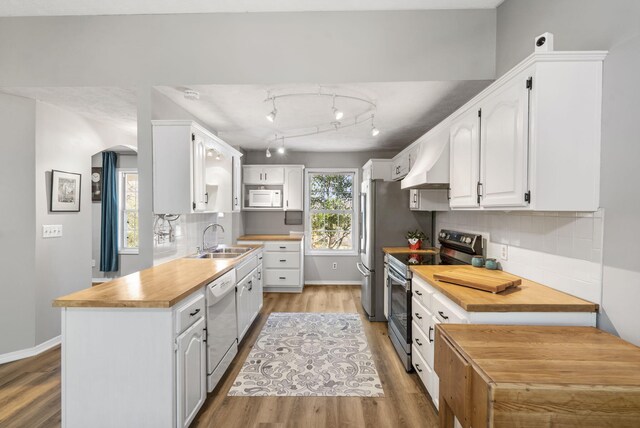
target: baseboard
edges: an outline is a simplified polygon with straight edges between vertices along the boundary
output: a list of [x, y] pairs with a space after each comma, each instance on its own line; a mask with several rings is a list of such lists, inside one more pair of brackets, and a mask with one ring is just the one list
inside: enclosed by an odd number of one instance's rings
[[305, 281], [305, 285], [361, 285], [361, 281]]
[[0, 364], [2, 364], [26, 358], [30, 357], [35, 356], [60, 344], [61, 342], [61, 336], [57, 336], [53, 338], [33, 347], [25, 349], [3, 354], [0, 355]]

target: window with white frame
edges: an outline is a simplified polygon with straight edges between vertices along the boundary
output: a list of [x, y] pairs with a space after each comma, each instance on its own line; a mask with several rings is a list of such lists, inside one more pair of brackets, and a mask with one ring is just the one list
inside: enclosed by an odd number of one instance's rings
[[357, 247], [357, 209], [356, 205], [357, 197], [357, 169], [306, 169], [306, 198], [305, 202], [307, 217], [305, 222], [307, 239], [307, 254], [338, 254], [351, 255], [356, 253]]
[[118, 171], [119, 181], [119, 241], [119, 252], [125, 254], [130, 253], [134, 254], [138, 253], [139, 243], [139, 226], [138, 203], [138, 174], [137, 170], [129, 169], [121, 169]]

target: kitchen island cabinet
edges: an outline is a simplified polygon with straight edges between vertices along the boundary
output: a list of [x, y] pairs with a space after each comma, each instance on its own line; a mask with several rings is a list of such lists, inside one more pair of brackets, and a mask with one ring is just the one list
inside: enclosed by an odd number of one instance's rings
[[206, 285], [248, 261], [253, 261], [253, 274], [261, 250], [257, 248], [234, 259], [179, 259], [56, 299], [53, 306], [62, 307], [62, 425], [69, 428], [95, 426], [97, 420], [99, 426], [172, 427], [186, 427], [191, 423], [206, 399], [207, 383], [206, 322]]
[[440, 378], [440, 398], [439, 403], [440, 427], [453, 428], [454, 415], [464, 428], [569, 426], [590, 427], [637, 427], [640, 420], [640, 348], [593, 327], [479, 325], [441, 325], [436, 326], [435, 339], [435, 370]]

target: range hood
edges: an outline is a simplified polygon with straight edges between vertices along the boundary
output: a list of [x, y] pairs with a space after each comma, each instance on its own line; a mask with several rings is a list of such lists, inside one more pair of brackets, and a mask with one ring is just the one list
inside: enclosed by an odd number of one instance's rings
[[408, 174], [401, 182], [401, 189], [449, 189], [449, 130], [446, 128], [440, 130], [434, 134], [431, 131], [419, 139], [419, 151], [416, 160]]

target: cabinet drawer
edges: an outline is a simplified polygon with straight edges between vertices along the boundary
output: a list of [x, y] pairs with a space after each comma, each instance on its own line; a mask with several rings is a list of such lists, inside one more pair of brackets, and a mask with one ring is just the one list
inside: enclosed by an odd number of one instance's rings
[[469, 322], [467, 317], [462, 309], [449, 300], [444, 296], [438, 293], [434, 293], [432, 300], [432, 307], [434, 312], [434, 316], [444, 323], [465, 324]]
[[422, 330], [426, 332], [433, 314], [427, 309], [414, 297], [412, 299], [412, 311], [411, 318]]
[[300, 267], [300, 254], [291, 252], [287, 253], [283, 252], [274, 252], [272, 253], [266, 253], [263, 262], [266, 268], [281, 268], [296, 269]]
[[258, 259], [256, 256], [252, 256], [244, 261], [238, 266], [236, 268], [236, 278], [239, 282], [249, 274], [257, 267], [258, 263]]
[[429, 359], [428, 356], [429, 352], [430, 344], [425, 333], [422, 329], [421, 326], [414, 322], [412, 324], [412, 343], [411, 350], [412, 354], [417, 352], [427, 363]]
[[269, 287], [296, 287], [300, 286], [300, 270], [296, 269], [264, 269], [264, 286]]
[[300, 241], [273, 241], [271, 242], [264, 242], [264, 248], [265, 252], [300, 252]]
[[[434, 382], [435, 374], [433, 368], [429, 366], [421, 355], [422, 354], [415, 352], [417, 353], [412, 353], [412, 364], [422, 382], [433, 400], [433, 397], [438, 395], [437, 382], [438, 381]], [[436, 386], [434, 391], [434, 385]]]
[[187, 298], [185, 302], [181, 304], [175, 309], [176, 313], [176, 333], [180, 334], [204, 316], [205, 312], [205, 298], [204, 293], [199, 292], [198, 295]]
[[412, 287], [413, 297], [417, 299], [426, 308], [432, 311], [432, 297], [435, 292], [435, 290], [425, 282], [418, 278], [414, 278], [412, 281]]

